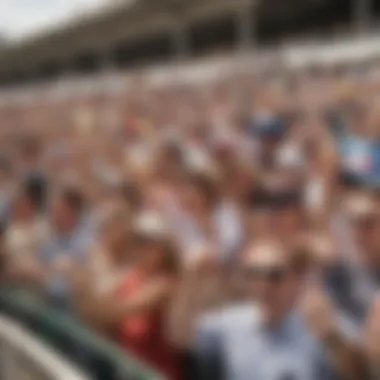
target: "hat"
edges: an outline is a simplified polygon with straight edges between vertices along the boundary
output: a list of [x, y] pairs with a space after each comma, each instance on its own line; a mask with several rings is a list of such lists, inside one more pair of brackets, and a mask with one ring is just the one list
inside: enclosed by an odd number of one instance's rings
[[145, 239], [154, 240], [158, 240], [160, 241], [167, 238], [169, 236], [169, 232], [165, 222], [161, 216], [153, 212], [143, 212], [135, 219], [134, 224], [134, 229], [136, 234], [141, 237]]
[[208, 153], [201, 149], [189, 147], [185, 152], [185, 163], [187, 168], [191, 173], [195, 173], [204, 174], [212, 178], [217, 179], [219, 176], [219, 172], [218, 167], [214, 160], [210, 157]]
[[374, 202], [368, 195], [363, 194], [353, 196], [346, 199], [343, 205], [346, 215], [351, 219], [357, 219], [377, 214], [377, 210], [376, 206]]
[[251, 120], [251, 130], [254, 135], [260, 138], [279, 138], [283, 136], [285, 132], [285, 126], [283, 121], [280, 117], [270, 113], [266, 114], [261, 114], [254, 116]]

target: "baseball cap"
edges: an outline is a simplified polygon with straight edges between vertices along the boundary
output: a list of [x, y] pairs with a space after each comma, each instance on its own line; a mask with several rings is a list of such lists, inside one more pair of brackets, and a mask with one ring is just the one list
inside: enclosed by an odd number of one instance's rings
[[261, 138], [281, 138], [285, 133], [285, 125], [281, 117], [271, 113], [266, 114], [260, 114], [256, 115], [251, 119], [250, 124], [250, 129], [254, 136]]
[[140, 238], [156, 241], [166, 240], [169, 236], [169, 232], [165, 222], [162, 217], [158, 214], [154, 212], [150, 212], [146, 211], [137, 216], [134, 222], [134, 230], [137, 236], [142, 237]]

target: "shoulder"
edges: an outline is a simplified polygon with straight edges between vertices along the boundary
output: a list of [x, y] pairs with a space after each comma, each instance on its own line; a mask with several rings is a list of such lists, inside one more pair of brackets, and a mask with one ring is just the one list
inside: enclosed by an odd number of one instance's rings
[[218, 352], [226, 342], [234, 341], [241, 342], [241, 337], [246, 336], [247, 330], [253, 326], [257, 317], [257, 310], [251, 305], [243, 305], [241, 306], [235, 306], [201, 316], [197, 322], [195, 338], [195, 348], [198, 353], [208, 354]]
[[355, 319], [351, 318], [347, 315], [342, 313], [340, 313], [337, 318], [338, 329], [345, 339], [346, 339], [352, 343], [354, 343], [360, 345], [361, 343], [361, 337], [362, 333], [361, 328], [359, 323], [356, 323]]
[[43, 240], [40, 247], [39, 251], [39, 255], [44, 258], [51, 255], [56, 251], [59, 249], [59, 242], [57, 238], [52, 234], [47, 234], [47, 236]]
[[234, 332], [249, 326], [253, 326], [259, 322], [259, 313], [257, 307], [251, 304], [243, 304], [230, 307], [214, 312], [205, 314], [198, 319], [198, 329], [203, 332], [210, 332], [212, 331], [221, 333]]
[[85, 225], [87, 226], [80, 226], [75, 233], [71, 243], [73, 246], [73, 248], [77, 249], [80, 251], [87, 250], [94, 245], [94, 234], [92, 230], [89, 226]]

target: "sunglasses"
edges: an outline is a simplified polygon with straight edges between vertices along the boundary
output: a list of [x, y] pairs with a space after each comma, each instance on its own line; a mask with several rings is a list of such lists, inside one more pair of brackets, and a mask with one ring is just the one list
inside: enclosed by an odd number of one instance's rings
[[244, 273], [246, 278], [250, 280], [263, 280], [268, 282], [272, 284], [278, 284], [285, 280], [289, 272], [288, 268], [284, 266], [262, 267], [256, 267], [252, 266], [250, 267], [244, 268]]

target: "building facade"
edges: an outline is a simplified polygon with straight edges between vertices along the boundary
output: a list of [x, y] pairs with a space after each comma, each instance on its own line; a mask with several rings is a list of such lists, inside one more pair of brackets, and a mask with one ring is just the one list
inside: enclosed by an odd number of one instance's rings
[[193, 0], [131, 0], [124, 2], [120, 0], [112, 6], [95, 15], [79, 18], [48, 33], [7, 47], [0, 52], [0, 84], [4, 86], [48, 80], [70, 73], [87, 74], [111, 68], [116, 69], [142, 66], [157, 62], [165, 62], [210, 54], [212, 51], [248, 50], [258, 45], [275, 45], [285, 40], [333, 34], [361, 33], [369, 28], [380, 11], [380, 4], [375, 0]]

